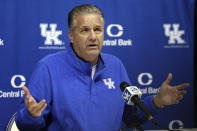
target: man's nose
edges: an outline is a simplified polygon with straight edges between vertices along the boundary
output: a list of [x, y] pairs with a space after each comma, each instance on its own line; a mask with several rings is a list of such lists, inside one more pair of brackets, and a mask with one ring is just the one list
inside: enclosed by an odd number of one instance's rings
[[91, 30], [89, 38], [89, 40], [93, 42], [96, 41], [96, 35], [94, 31], [95, 30]]

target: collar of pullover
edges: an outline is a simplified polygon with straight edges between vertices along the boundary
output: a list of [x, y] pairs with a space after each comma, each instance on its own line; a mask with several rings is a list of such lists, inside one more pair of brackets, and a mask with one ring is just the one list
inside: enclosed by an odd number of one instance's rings
[[[67, 51], [70, 57], [69, 56], [69, 61], [73, 68], [74, 68], [80, 72], [84, 73], [88, 75], [91, 75], [92, 67], [93, 67], [91, 63], [89, 62], [87, 62], [83, 60], [79, 57], [77, 55], [72, 47], [71, 43], [67, 48]], [[98, 71], [104, 68], [104, 62], [102, 58], [102, 54], [99, 54], [99, 58], [97, 64], [97, 71]]]

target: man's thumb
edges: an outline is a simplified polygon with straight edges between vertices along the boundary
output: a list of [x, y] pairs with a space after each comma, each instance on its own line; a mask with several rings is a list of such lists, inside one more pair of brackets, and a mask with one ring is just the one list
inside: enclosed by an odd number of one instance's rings
[[22, 87], [22, 88], [26, 95], [30, 95], [30, 93], [27, 87], [25, 86]]
[[169, 85], [172, 79], [172, 73], [169, 73], [168, 76], [164, 82], [165, 84]]

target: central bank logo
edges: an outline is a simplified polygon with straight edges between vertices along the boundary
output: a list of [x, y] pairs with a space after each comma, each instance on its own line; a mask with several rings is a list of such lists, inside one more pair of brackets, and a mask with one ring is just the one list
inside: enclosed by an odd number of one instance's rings
[[151, 73], [149, 73], [145, 72], [147, 73], [142, 73], [138, 75], [138, 82], [139, 84], [144, 86], [148, 86], [152, 83], [153, 79], [153, 77]]
[[111, 78], [107, 78], [109, 79], [103, 79], [104, 84], [109, 87], [107, 88], [110, 89], [114, 89], [115, 88], [114, 84], [114, 80], [113, 82]]
[[11, 84], [13, 88], [23, 88], [21, 87], [25, 86], [26, 82], [26, 78], [22, 75], [14, 75], [11, 79]]
[[190, 47], [186, 44], [186, 42], [183, 38], [183, 37], [185, 33], [185, 31], [180, 29], [180, 24], [163, 24], [164, 32], [164, 34], [167, 38], [168, 36], [168, 45], [163, 47], [168, 48], [186, 48]]
[[41, 36], [45, 38], [44, 45], [46, 45], [38, 48], [41, 49], [64, 49], [65, 47], [63, 41], [59, 39], [61, 38], [58, 38], [62, 35], [62, 31], [61, 30], [57, 30], [57, 24], [51, 23], [53, 24], [42, 23], [41, 22], [40, 27]]
[[[11, 78], [10, 83], [11, 81], [11, 86], [13, 87], [12, 90], [7, 91], [7, 90], [5, 91], [0, 89], [0, 99], [13, 98], [19, 98], [24, 96], [25, 94], [23, 90], [19, 88], [23, 88], [21, 87], [25, 86], [26, 82], [26, 78], [22, 75], [18, 74], [15, 75], [14, 74]], [[16, 89], [13, 89], [14, 88]]]
[[183, 123], [181, 120], [172, 120], [169, 124], [169, 129], [172, 130], [183, 129], [184, 124]]
[[153, 79], [153, 75], [151, 73], [147, 72], [142, 72], [144, 73], [140, 73], [138, 76], [137, 80], [140, 87], [140, 91], [144, 94], [155, 94], [159, 92], [159, 88], [154, 88], [152, 87]]
[[124, 29], [122, 25], [118, 24], [111, 24], [107, 26], [106, 31], [106, 32], [110, 39], [104, 40], [103, 45], [106, 46], [132, 46], [132, 42], [131, 39], [124, 39], [120, 38], [122, 37], [124, 33]]
[[[113, 37], [119, 37], [123, 35], [123, 27], [120, 25], [116, 24], [112, 24], [107, 27], [107, 32], [108, 36]], [[118, 31], [116, 33], [112, 33], [112, 28], [116, 28]]]
[[0, 37], [0, 46], [3, 46], [4, 44], [2, 39]]

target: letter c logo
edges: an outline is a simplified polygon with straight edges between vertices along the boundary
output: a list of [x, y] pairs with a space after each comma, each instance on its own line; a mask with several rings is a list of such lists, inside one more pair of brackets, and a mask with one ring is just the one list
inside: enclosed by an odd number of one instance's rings
[[[122, 36], [123, 32], [123, 27], [121, 25], [117, 24], [110, 24], [107, 28], [107, 34], [111, 37], [118, 37]], [[113, 27], [117, 28], [119, 30], [116, 34], [112, 34], [111, 30]]]
[[[170, 130], [174, 130], [175, 128], [173, 126], [174, 124], [178, 124], [179, 126], [178, 130], [179, 129], [182, 129], [184, 124], [183, 123], [182, 121], [178, 120], [172, 120], [169, 124], [169, 128]], [[177, 129], [177, 128], [176, 127], [176, 129]]]
[[[152, 78], [153, 80], [152, 74], [148, 73], [141, 73], [140, 75], [139, 73], [138, 79], [138, 83], [141, 85], [150, 85], [152, 82]], [[148, 81], [147, 82], [143, 82], [143, 80], [142, 80], [144, 76], [148, 77]]]
[[[11, 79], [11, 84], [13, 88], [23, 88], [21, 87], [25, 86], [26, 82], [26, 80], [24, 76], [22, 75], [14, 75]], [[17, 77], [18, 78], [22, 81], [21, 82], [20, 85], [16, 85], [15, 81]]]

